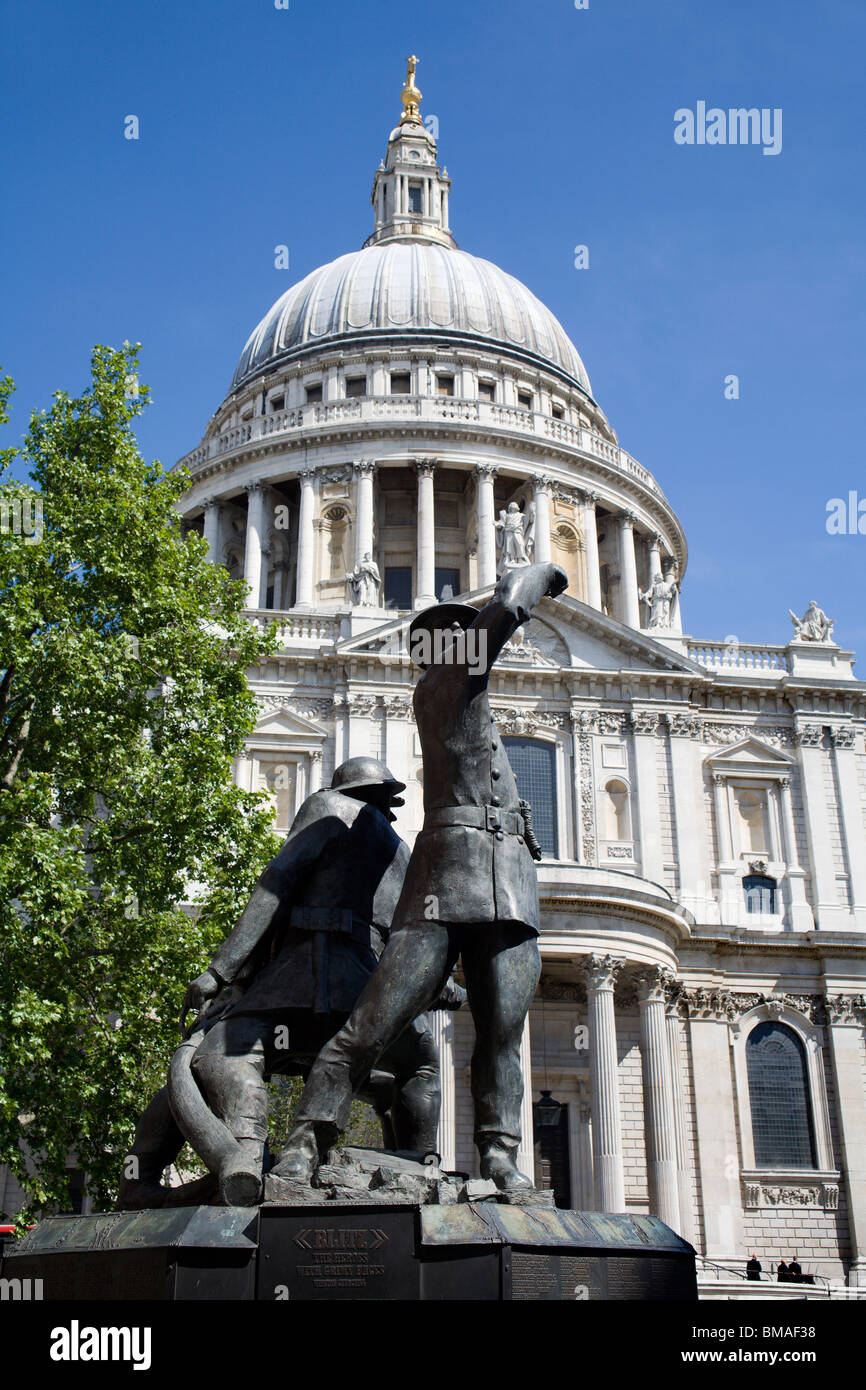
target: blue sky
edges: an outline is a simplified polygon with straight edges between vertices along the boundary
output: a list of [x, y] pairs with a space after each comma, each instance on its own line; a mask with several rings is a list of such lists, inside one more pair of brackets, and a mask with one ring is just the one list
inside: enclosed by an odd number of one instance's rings
[[[262, 0], [130, 4], [17, 0], [0, 6], [0, 116], [5, 154], [0, 363], [17, 381], [10, 443], [56, 389], [81, 390], [94, 342], [140, 341], [154, 403], [139, 424], [142, 449], [169, 464], [196, 444], [225, 392], [246, 337], [272, 302], [313, 267], [360, 245], [371, 229], [370, 182], [398, 113], [407, 52], [418, 53], [423, 114], [439, 117], [440, 155], [453, 179], [450, 221], [460, 244], [520, 277], [558, 315], [586, 362], [596, 396], [628, 450], [653, 471], [681, 517], [691, 549], [683, 596], [685, 626], [694, 636], [784, 643], [792, 632], [786, 608], [802, 612], [812, 596], [834, 617], [840, 644], [866, 650], [865, 535], [829, 536], [825, 526], [828, 498], [866, 492], [864, 464], [864, 180], [862, 86], [866, 9], [861, 0], [729, 0], [593, 0], [580, 12], [571, 0], [427, 5], [291, 0], [288, 11]], [[775, 158], [753, 146], [676, 146], [673, 112], [698, 103], [783, 109], [783, 147]], [[123, 139], [124, 116], [140, 116], [141, 140]], [[290, 272], [275, 270], [273, 247], [290, 246]], [[572, 266], [576, 244], [590, 246], [589, 270]], [[739, 376], [740, 399], [725, 400], [724, 378]]]

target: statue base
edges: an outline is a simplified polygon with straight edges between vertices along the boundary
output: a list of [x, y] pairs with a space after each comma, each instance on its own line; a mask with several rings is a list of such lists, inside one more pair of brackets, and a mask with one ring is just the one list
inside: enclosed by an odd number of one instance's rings
[[261, 1301], [474, 1301], [693, 1300], [697, 1297], [694, 1249], [656, 1218], [505, 1204], [492, 1200], [427, 1205], [403, 1199], [384, 1202], [327, 1200], [304, 1206], [266, 1201], [260, 1208], [195, 1207], [46, 1218], [2, 1262], [3, 1279], [39, 1280], [44, 1301], [210, 1300]]

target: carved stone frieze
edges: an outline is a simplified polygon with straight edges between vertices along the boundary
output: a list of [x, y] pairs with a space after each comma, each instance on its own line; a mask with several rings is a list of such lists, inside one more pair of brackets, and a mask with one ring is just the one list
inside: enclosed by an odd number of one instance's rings
[[584, 1003], [586, 998], [585, 989], [578, 984], [554, 979], [542, 975], [539, 986], [539, 992], [542, 998], [549, 1000], [579, 1003]]
[[806, 747], [820, 747], [823, 742], [823, 725], [815, 723], [802, 724], [794, 733], [794, 741], [797, 746]]
[[829, 734], [831, 741], [835, 747], [843, 749], [852, 749], [855, 745], [855, 729], [850, 725], [834, 727], [830, 729]]
[[331, 697], [313, 698], [288, 698], [278, 695], [257, 695], [256, 700], [261, 710], [266, 713], [278, 710], [284, 710], [303, 718], [314, 719], [322, 719], [334, 715], [334, 701]]
[[651, 736], [658, 732], [659, 716], [657, 711], [632, 711], [631, 716], [631, 728], [634, 735]]
[[670, 737], [679, 737], [700, 740], [702, 732], [702, 720], [697, 716], [680, 712], [665, 712], [662, 717], [667, 725]]
[[413, 715], [411, 696], [395, 696], [383, 696], [382, 703], [386, 719], [411, 719]]
[[794, 734], [792, 730], [783, 726], [766, 726], [754, 724], [732, 724], [703, 721], [702, 740], [708, 744], [731, 745], [741, 742], [748, 738], [754, 738], [769, 745], [779, 747], [791, 746], [794, 741]]
[[825, 997], [824, 1003], [828, 1021], [832, 1025], [860, 1024], [866, 1022], [866, 997], [862, 994], [851, 995], [845, 994], [839, 994]]
[[839, 1194], [838, 1182], [822, 1178], [810, 1179], [799, 1179], [795, 1182], [781, 1182], [750, 1177], [744, 1182], [746, 1208], [810, 1207], [815, 1209], [833, 1211], [838, 1208]]
[[566, 726], [567, 715], [542, 709], [521, 709], [491, 705], [491, 709], [498, 729], [505, 734], [530, 736], [539, 729], [561, 730]]

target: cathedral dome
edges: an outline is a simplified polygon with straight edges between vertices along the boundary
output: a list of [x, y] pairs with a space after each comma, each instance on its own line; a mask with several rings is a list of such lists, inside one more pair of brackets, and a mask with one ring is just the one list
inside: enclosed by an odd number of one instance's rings
[[487, 260], [419, 236], [382, 241], [345, 255], [317, 269], [287, 291], [266, 314], [246, 344], [232, 381], [232, 390], [277, 365], [318, 347], [349, 345], [360, 339], [371, 345], [379, 337], [384, 348], [399, 336], [465, 344], [477, 340], [554, 369], [591, 396], [590, 382], [582, 360], [559, 321], [522, 283]]

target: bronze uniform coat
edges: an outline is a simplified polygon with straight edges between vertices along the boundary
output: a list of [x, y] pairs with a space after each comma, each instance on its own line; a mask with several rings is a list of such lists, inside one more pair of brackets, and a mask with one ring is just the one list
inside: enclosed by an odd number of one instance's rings
[[[249, 987], [231, 1012], [250, 1013], [313, 1008], [316, 1000], [326, 998], [330, 1011], [349, 1013], [377, 961], [388, 932], [409, 858], [409, 849], [383, 814], [373, 806], [327, 788], [310, 796], [300, 808], [280, 852], [265, 870], [242, 916], [213, 959], [212, 968], [226, 982], [253, 976]], [[294, 925], [303, 919], [310, 929], [300, 930]]]
[[[515, 779], [490, 709], [488, 687], [490, 670], [501, 648], [547, 591], [553, 565], [543, 564], [508, 571], [472, 626], [487, 645], [483, 671], [474, 674], [467, 664], [432, 664], [419, 680], [414, 694], [414, 710], [423, 754], [425, 827], [417, 837], [394, 920], [394, 929], [429, 919], [448, 924], [520, 923], [539, 931], [537, 878], [534, 861], [525, 842]], [[503, 830], [430, 822], [447, 820], [453, 810], [468, 808], [493, 827], [502, 816]]]

